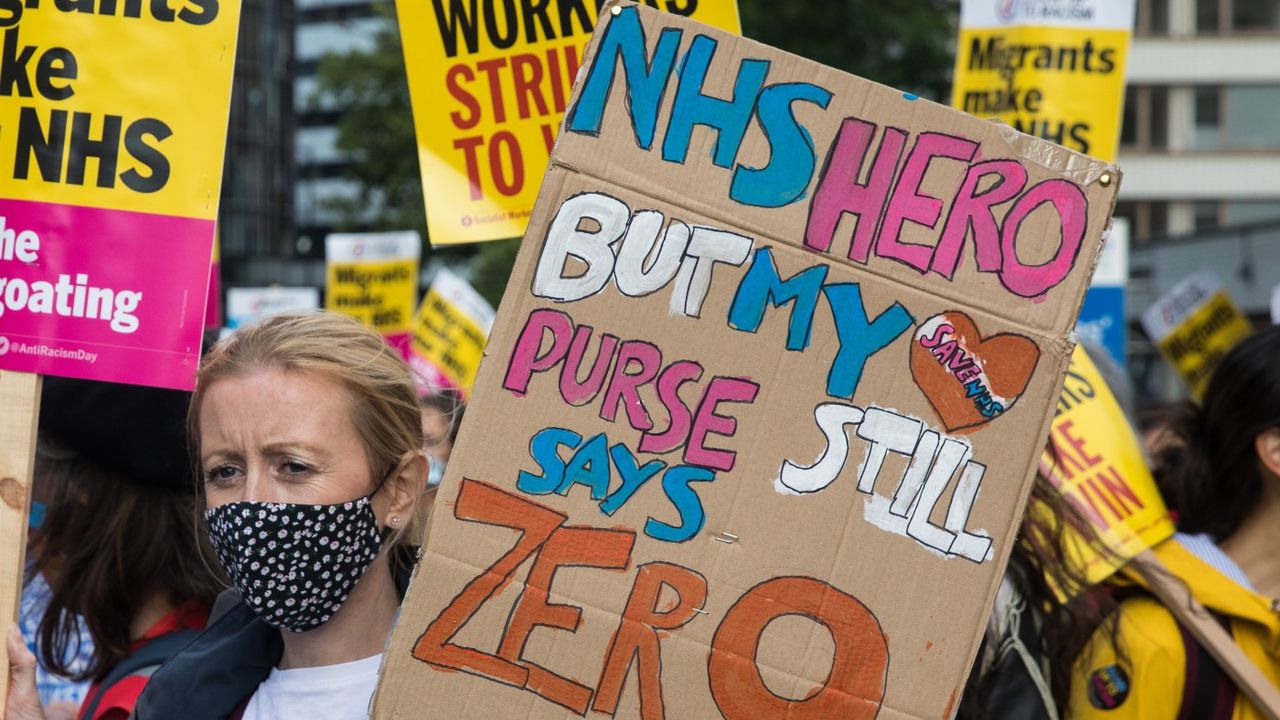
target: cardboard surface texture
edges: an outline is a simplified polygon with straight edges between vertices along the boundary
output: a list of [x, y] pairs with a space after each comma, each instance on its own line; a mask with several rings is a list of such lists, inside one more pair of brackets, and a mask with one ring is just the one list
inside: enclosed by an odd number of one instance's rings
[[1117, 168], [1011, 130], [648, 7], [610, 2], [591, 44], [475, 385], [473, 400], [439, 494], [424, 554], [388, 648], [372, 716], [478, 718], [945, 718], [953, 713], [1010, 549], [1073, 347], [1070, 336], [1119, 184]]

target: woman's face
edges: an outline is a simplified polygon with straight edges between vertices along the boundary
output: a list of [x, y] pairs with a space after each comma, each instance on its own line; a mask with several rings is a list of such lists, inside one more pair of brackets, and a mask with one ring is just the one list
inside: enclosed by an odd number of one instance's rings
[[350, 403], [344, 391], [330, 381], [303, 373], [266, 367], [244, 376], [215, 381], [205, 392], [199, 412], [201, 468], [209, 508], [240, 501], [310, 504], [337, 504], [366, 496], [375, 489], [375, 479], [371, 477], [364, 447], [352, 421]]

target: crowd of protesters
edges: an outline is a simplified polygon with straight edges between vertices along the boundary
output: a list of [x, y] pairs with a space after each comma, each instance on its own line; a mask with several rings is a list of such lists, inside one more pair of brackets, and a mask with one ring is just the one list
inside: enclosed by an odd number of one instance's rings
[[[414, 566], [433, 498], [461, 421], [463, 404], [453, 393], [421, 393], [408, 367], [374, 332], [348, 318], [324, 312], [278, 316], [235, 331], [205, 352], [194, 394], [69, 380], [45, 381], [34, 486], [35, 499], [21, 626], [10, 631], [7, 648], [13, 674], [4, 715], [10, 720], [70, 719], [321, 720], [367, 717], [384, 649]], [[1028, 513], [957, 716], [967, 718], [1251, 718], [1263, 716], [1151, 590], [1144, 575], [1123, 569], [1101, 586], [1090, 586], [1064, 561], [1063, 528], [1086, 526], [1042, 476], [1031, 496], [1050, 513]], [[1271, 683], [1280, 685], [1280, 428], [1280, 326], [1249, 337], [1222, 360], [1201, 403], [1165, 408], [1145, 436], [1161, 491], [1175, 515], [1179, 533], [1157, 551], [1168, 572], [1219, 620], [1245, 655]], [[1071, 590], [1062, 602], [1052, 587]]]

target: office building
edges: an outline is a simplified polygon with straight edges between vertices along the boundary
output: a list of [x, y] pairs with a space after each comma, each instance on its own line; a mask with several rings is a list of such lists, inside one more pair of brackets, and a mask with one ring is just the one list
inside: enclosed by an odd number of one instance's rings
[[1131, 319], [1130, 370], [1144, 394], [1165, 398], [1177, 393], [1178, 385], [1135, 323], [1140, 313], [1179, 280], [1194, 270], [1209, 269], [1219, 276], [1232, 298], [1256, 321], [1266, 322], [1271, 289], [1280, 282], [1280, 99], [1280, 0], [1138, 0], [1138, 20], [1129, 63], [1129, 79], [1119, 162], [1125, 173], [1116, 215], [1130, 219], [1133, 234], [1128, 315]]

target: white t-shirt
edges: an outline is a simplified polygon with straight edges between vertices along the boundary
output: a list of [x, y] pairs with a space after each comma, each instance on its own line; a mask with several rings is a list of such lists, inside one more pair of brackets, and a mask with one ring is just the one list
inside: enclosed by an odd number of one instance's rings
[[382, 655], [380, 654], [365, 659], [333, 665], [283, 670], [272, 669], [267, 679], [261, 683], [246, 708], [243, 720], [366, 720], [369, 716], [369, 705], [376, 683]]

